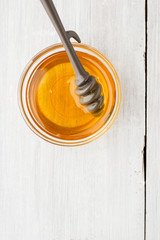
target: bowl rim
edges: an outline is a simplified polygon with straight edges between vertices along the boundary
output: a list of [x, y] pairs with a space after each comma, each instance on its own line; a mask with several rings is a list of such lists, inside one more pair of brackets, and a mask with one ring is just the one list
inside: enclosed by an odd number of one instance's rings
[[[29, 62], [28, 62], [21, 75], [19, 80], [17, 98], [18, 96], [18, 103], [22, 117], [30, 129], [38, 136], [46, 141], [56, 145], [65, 146], [78, 146], [86, 144], [95, 140], [101, 136], [109, 130], [117, 118], [121, 107], [122, 101], [122, 88], [120, 79], [118, 74], [115, 68], [108, 58], [105, 55], [95, 48], [85, 44], [79, 43], [72, 43], [75, 48], [82, 52], [86, 52], [87, 51], [93, 54], [107, 67], [111, 74], [113, 78], [116, 88], [116, 102], [114, 108], [114, 109], [111, 115], [102, 127], [94, 133], [84, 138], [73, 140], [69, 140], [57, 138], [50, 135], [47, 135], [44, 131], [39, 129], [39, 126], [34, 123], [33, 122], [31, 118], [31, 114], [29, 110], [25, 105], [26, 104], [27, 106], [26, 98], [23, 96], [26, 95], [26, 90], [25, 86], [27, 86], [29, 79], [27, 76], [28, 74], [30, 77], [29, 71], [34, 66], [34, 69], [37, 67], [37, 63], [35, 66], [33, 65], [37, 62], [36, 61], [44, 56], [49, 53], [54, 55], [53, 51], [57, 50], [58, 49], [64, 51], [64, 47], [61, 43], [57, 43], [49, 46], [43, 49], [33, 56]], [[44, 60], [46, 57], [43, 58]]]

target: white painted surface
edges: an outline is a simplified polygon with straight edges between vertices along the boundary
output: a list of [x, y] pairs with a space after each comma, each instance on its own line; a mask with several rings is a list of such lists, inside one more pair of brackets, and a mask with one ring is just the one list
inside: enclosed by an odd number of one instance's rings
[[149, 240], [160, 240], [160, 2], [157, 0], [153, 1], [149, 0], [148, 9], [148, 118], [147, 157], [147, 235], [146, 239]]
[[144, 1], [136, 0], [132, 1], [124, 0], [119, 1], [93, 0], [55, 0], [55, 4], [61, 16], [67, 30], [72, 29], [79, 33], [83, 43], [91, 45], [103, 52], [114, 64], [121, 78], [123, 91], [123, 102], [119, 117], [112, 128], [102, 137], [98, 140], [85, 146], [73, 148], [58, 147], [45, 142], [33, 134], [24, 123], [19, 111], [17, 101], [17, 88], [20, 75], [27, 61], [40, 50], [59, 41], [57, 35], [43, 9], [39, 1], [25, 0], [0, 0], [0, 30], [1, 34], [0, 55], [0, 149], [0, 240], [96, 240], [143, 240], [144, 224], [143, 168], [144, 120], [144, 91], [145, 87], [144, 70]]

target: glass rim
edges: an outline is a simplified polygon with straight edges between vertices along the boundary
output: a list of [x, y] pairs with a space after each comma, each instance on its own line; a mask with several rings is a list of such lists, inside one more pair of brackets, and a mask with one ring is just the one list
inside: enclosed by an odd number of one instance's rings
[[18, 102], [21, 113], [26, 123], [33, 132], [40, 137], [50, 143], [62, 146], [77, 146], [86, 144], [95, 140], [101, 136], [107, 131], [108, 131], [115, 121], [119, 113], [122, 101], [122, 89], [120, 80], [116, 70], [112, 64], [109, 59], [96, 49], [88, 45], [79, 43], [73, 43], [75, 50], [78, 51], [90, 54], [98, 58], [105, 66], [111, 74], [115, 84], [116, 90], [116, 100], [113, 112], [104, 124], [99, 130], [85, 138], [73, 140], [67, 140], [55, 137], [45, 130], [39, 123], [34, 121], [34, 116], [30, 110], [28, 104], [26, 94], [27, 86], [29, 82], [30, 77], [34, 70], [42, 60], [51, 55], [64, 50], [63, 44], [58, 43], [50, 46], [40, 51], [34, 56], [32, 58], [28, 63], [24, 69], [21, 75], [18, 87]]

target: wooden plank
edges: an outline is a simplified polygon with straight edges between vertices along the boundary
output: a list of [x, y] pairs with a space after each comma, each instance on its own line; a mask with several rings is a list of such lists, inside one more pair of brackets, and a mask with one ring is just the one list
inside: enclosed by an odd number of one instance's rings
[[0, 67], [1, 79], [0, 94], [1, 98], [0, 105], [0, 203], [0, 239], [5, 240], [63, 240], [95, 240], [99, 239], [104, 240], [108, 239], [117, 240], [143, 240], [144, 217], [143, 172], [142, 168], [144, 137], [144, 91], [145, 87], [143, 54], [144, 50], [144, 1], [133, 1], [123, 0], [119, 1], [75, 0], [54, 0], [67, 30], [72, 29], [78, 32], [83, 42], [95, 47], [104, 53], [115, 65], [122, 81], [123, 93], [123, 105], [118, 119], [109, 131], [98, 140], [88, 145], [74, 148], [67, 148], [55, 146], [42, 141], [29, 130], [23, 121], [18, 108], [17, 99], [17, 86], [20, 75], [27, 61], [36, 53], [47, 46], [60, 41], [56, 33], [49, 21], [39, 1], [24, 1], [0, 0], [0, 14], [1, 18], [0, 25], [1, 36], [0, 55], [1, 63]]
[[148, 91], [147, 95], [148, 99], [148, 118], [147, 149], [147, 192], [147, 200], [146, 198], [147, 206], [147, 240], [153, 239], [157, 240], [160, 239], [160, 160], [160, 142], [159, 138], [160, 134], [160, 114], [159, 110], [160, 102], [160, 93], [159, 95], [160, 83], [159, 78], [160, 74], [160, 70], [159, 66], [160, 60], [160, 30], [159, 32], [160, 24], [160, 2], [157, 0], [153, 1], [149, 0], [148, 3], [148, 75], [148, 88], [147, 86]]

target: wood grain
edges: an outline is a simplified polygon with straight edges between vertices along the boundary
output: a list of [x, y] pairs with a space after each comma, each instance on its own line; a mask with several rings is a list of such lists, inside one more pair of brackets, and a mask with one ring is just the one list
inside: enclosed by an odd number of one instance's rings
[[148, 114], [147, 123], [148, 128], [147, 139], [147, 192], [146, 190], [147, 196], [146, 202], [147, 204], [147, 233], [146, 240], [154, 239], [156, 240], [160, 239], [160, 160], [160, 126], [160, 110], [159, 112], [160, 104], [160, 93], [159, 95], [160, 83], [159, 79], [160, 73], [160, 69], [159, 65], [160, 61], [160, 30], [159, 32], [160, 24], [160, 3], [158, 0], [154, 1], [149, 0], [148, 3], [148, 75], [147, 73], [148, 80], [147, 93], [148, 99], [148, 103], [147, 116]]
[[1, 36], [0, 53], [0, 71], [1, 75], [0, 98], [0, 234], [1, 240], [96, 240], [143, 240], [144, 214], [143, 157], [144, 135], [144, 99], [145, 86], [144, 59], [143, 55], [145, 50], [144, 41], [144, 1], [140, 0], [129, 1], [125, 0], [100, 1], [94, 0], [55, 0], [55, 4], [61, 16], [67, 30], [75, 30], [81, 38], [82, 42], [93, 46], [101, 51], [113, 62], [121, 78], [123, 91], [123, 102], [120, 114], [114, 125], [104, 136], [92, 143], [82, 147], [70, 148], [59, 147], [46, 143], [33, 134], [25, 124], [19, 112], [17, 100], [17, 88], [20, 75], [25, 65], [34, 54], [49, 45], [60, 41], [39, 1], [0, 0], [0, 14], [1, 18], [0, 25]]

